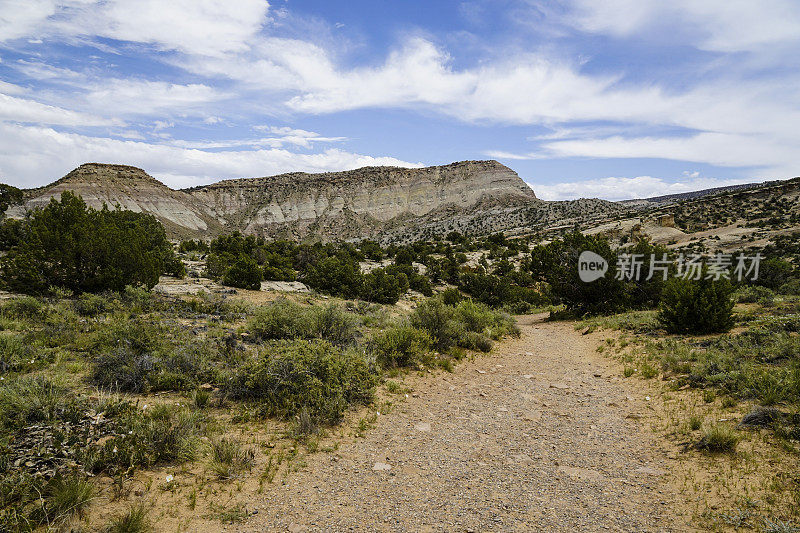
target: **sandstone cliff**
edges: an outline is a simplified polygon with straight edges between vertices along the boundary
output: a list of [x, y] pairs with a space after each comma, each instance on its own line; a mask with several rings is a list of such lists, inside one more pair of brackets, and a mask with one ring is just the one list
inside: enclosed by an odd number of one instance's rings
[[513, 170], [495, 161], [466, 161], [448, 165], [414, 169], [394, 167], [367, 167], [350, 171], [314, 174], [292, 173], [269, 177], [225, 180], [214, 184], [182, 190], [172, 190], [140, 169], [128, 166], [91, 163], [82, 165], [51, 185], [27, 191], [28, 200], [25, 205], [8, 214], [19, 216], [26, 210], [42, 205], [68, 189], [80, 194], [88, 204], [98, 208], [104, 204], [154, 214], [173, 237], [211, 237], [222, 232], [237, 230], [271, 237], [335, 239], [372, 239], [404, 241], [444, 234], [453, 230], [473, 234], [483, 234], [501, 231], [528, 231], [545, 223], [610, 213], [617, 210], [616, 204], [601, 201], [545, 202], [537, 199], [534, 193]]
[[45, 187], [26, 191], [28, 198], [23, 207], [8, 212], [10, 216], [21, 215], [22, 211], [46, 205], [52, 197], [59, 198], [63, 191], [72, 191], [81, 196], [88, 205], [100, 209], [104, 204], [112, 208], [118, 205], [124, 209], [152, 214], [160, 220], [169, 234], [178, 237], [218, 233], [223, 230], [223, 225], [208, 214], [208, 210], [195, 199], [183, 192], [172, 190], [139, 168], [123, 165], [88, 163], [80, 166], [59, 180]]
[[534, 193], [515, 172], [495, 161], [468, 161], [448, 165], [415, 169], [392, 167], [367, 167], [351, 171], [316, 174], [294, 173], [262, 178], [229, 180], [185, 191], [208, 207], [215, 216], [229, 225], [249, 233], [302, 237], [311, 234], [327, 237], [352, 238], [370, 236], [401, 220], [406, 226], [448, 207], [461, 212], [481, 204], [486, 207], [499, 205], [512, 206], [528, 205], [537, 201]]

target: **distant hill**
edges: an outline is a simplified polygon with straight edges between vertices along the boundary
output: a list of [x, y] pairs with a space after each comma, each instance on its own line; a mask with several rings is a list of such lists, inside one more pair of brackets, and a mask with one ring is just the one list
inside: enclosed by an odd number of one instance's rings
[[787, 184], [793, 188], [800, 179], [738, 185], [620, 202], [591, 199], [549, 202], [538, 199], [532, 189], [511, 169], [495, 161], [466, 161], [424, 168], [366, 167], [349, 171], [310, 174], [299, 172], [268, 177], [231, 179], [204, 186], [180, 190], [171, 189], [139, 168], [125, 165], [94, 163], [84, 164], [49, 185], [25, 191], [26, 203], [9, 210], [8, 216], [22, 216], [26, 210], [41, 206], [68, 189], [80, 194], [89, 205], [99, 208], [104, 204], [152, 214], [160, 220], [172, 238], [209, 238], [224, 232], [237, 231], [275, 238], [334, 240], [376, 239], [382, 242], [405, 242], [445, 235], [451, 231], [475, 235], [484, 235], [503, 231], [510, 235], [530, 234], [546, 230], [563, 231], [573, 227], [618, 219], [632, 209], [636, 212], [709, 199], [746, 191], [755, 193]]
[[425, 168], [367, 167], [350, 171], [314, 174], [292, 173], [269, 177], [225, 180], [214, 184], [174, 191], [139, 168], [124, 165], [85, 163], [51, 185], [26, 191], [27, 202], [9, 212], [9, 216], [21, 216], [25, 210], [44, 205], [67, 189], [80, 194], [89, 205], [99, 208], [104, 204], [154, 214], [173, 237], [207, 237], [233, 230], [273, 237], [334, 239], [387, 238], [403, 239], [453, 229], [466, 232], [507, 230], [515, 219], [506, 217], [507, 212], [544, 204], [513, 170], [495, 161], [467, 161]]
[[670, 203], [723, 193], [740, 190], [750, 189], [764, 185], [766, 183], [750, 183], [748, 184], [742, 184], [685, 192], [652, 197], [641, 199], [636, 199], [621, 201], [620, 203], [624, 205], [632, 205], [632, 206], [648, 204], [661, 204]]

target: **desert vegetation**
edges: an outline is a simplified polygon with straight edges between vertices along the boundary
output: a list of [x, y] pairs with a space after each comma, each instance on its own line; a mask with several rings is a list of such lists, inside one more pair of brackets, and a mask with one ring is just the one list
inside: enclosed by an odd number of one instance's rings
[[[18, 220], [1, 220], [0, 284], [8, 293], [0, 305], [0, 529], [14, 531], [72, 527], [88, 517], [98, 496], [118, 503], [101, 525], [111, 531], [147, 530], [152, 524], [146, 505], [131, 505], [130, 489], [143, 471], [201, 469], [196, 478], [205, 491], [189, 493], [190, 507], [200, 505], [209, 516], [229, 524], [247, 517], [240, 506], [215, 507], [213, 497], [261, 468], [260, 483], [271, 483], [302, 463], [302, 455], [337, 445], [320, 443], [349, 424], [356, 439], [393, 405], [386, 397], [405, 394], [398, 376], [453, 371], [460, 360], [491, 352], [496, 342], [520, 334], [514, 315], [538, 312], [552, 320], [574, 320], [586, 334], [604, 328], [623, 332], [607, 348], [620, 362], [623, 378], [663, 379], [671, 392], [697, 393], [707, 405], [747, 406], [747, 415], [737, 427], [690, 414], [681, 430], [694, 454], [735, 457], [747, 444], [746, 428], [766, 433], [770, 442], [794, 451], [800, 436], [797, 248], [790, 238], [776, 239], [760, 251], [770, 254], [756, 282], [679, 278], [671, 266], [666, 277], [627, 279], [612, 275], [620, 254], [634, 253], [646, 258], [640, 269], [650, 270], [649, 257], [674, 259], [676, 251], [642, 239], [619, 246], [605, 238], [568, 230], [544, 242], [540, 234], [514, 238], [498, 233], [478, 238], [455, 232], [405, 244], [382, 245], [377, 242], [296, 242], [235, 233], [172, 244], [156, 218], [115, 208], [91, 209], [78, 197], [68, 193]], [[163, 276], [207, 279], [216, 292], [171, 295], [152, 290]], [[587, 249], [609, 260], [612, 272], [591, 284], [580, 281], [575, 258]], [[262, 282], [290, 282], [307, 290], [263, 297]], [[14, 189], [0, 189], [0, 208], [20, 201]], [[247, 432], [265, 436], [260, 445], [239, 438]], [[171, 478], [157, 490], [177, 490]]]
[[81, 198], [67, 192], [57, 202], [54, 198], [46, 207], [32, 211], [19, 223], [13, 222], [12, 236], [5, 239], [5, 253], [0, 262], [0, 279], [4, 288], [15, 292], [42, 295], [55, 288], [81, 293], [108, 290], [122, 290], [127, 285], [153, 288], [162, 272], [180, 276], [186, 272], [184, 266], [175, 256], [161, 224], [153, 216], [115, 209], [96, 210], [86, 206]]
[[[797, 333], [800, 328], [800, 300], [792, 294], [777, 294], [762, 286], [744, 286], [733, 293], [737, 303], [730, 318], [732, 332], [715, 333], [705, 327], [680, 330], [679, 334], [667, 334], [675, 323], [663, 320], [664, 309], [630, 312], [587, 319], [577, 324], [576, 329], [593, 330], [597, 328], [620, 332], [599, 349], [621, 362], [623, 378], [644, 380], [650, 384], [651, 395], [659, 397], [659, 429], [682, 450], [687, 465], [682, 473], [686, 489], [704, 493], [708, 503], [699, 506], [694, 519], [701, 527], [716, 530], [733, 526], [747, 530], [791, 530], [797, 522], [800, 499], [800, 485], [796, 477], [798, 445], [800, 441], [800, 343]], [[720, 296], [717, 291], [695, 301], [710, 302]], [[704, 320], [714, 312], [693, 317], [697, 321]], [[678, 287], [682, 299], [686, 296], [684, 287]], [[679, 297], [668, 295], [670, 301]]]
[[[443, 296], [427, 298], [410, 314], [365, 301], [324, 300], [318, 296], [278, 299], [264, 306], [206, 293], [195, 296], [173, 297], [150, 292], [146, 283], [113, 291], [102, 285], [65, 285], [51, 279], [31, 296], [21, 296], [0, 301], [0, 502], [0, 529], [12, 531], [65, 526], [80, 521], [96, 497], [109, 489], [99, 480], [107, 479], [124, 488], [140, 470], [209, 462], [209, 475], [218, 483], [229, 483], [254, 465], [253, 452], [227, 436], [238, 425], [274, 419], [290, 442], [306, 442], [312, 450], [318, 437], [341, 422], [346, 415], [374, 402], [376, 392], [389, 374], [436, 368], [448, 370], [469, 352], [490, 350], [494, 340], [517, 333], [511, 316], [465, 297], [446, 303]], [[132, 508], [108, 520], [110, 531], [149, 524], [145, 508]], [[66, 197], [30, 218], [45, 217], [68, 206], [89, 217], [96, 216], [75, 198]], [[122, 280], [133, 282], [140, 278], [130, 276]]]

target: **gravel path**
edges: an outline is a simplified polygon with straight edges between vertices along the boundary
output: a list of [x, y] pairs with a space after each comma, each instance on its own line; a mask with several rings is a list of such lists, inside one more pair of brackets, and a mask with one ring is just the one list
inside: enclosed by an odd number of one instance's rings
[[653, 432], [642, 427], [638, 416], [646, 410], [646, 400], [623, 381], [613, 363], [596, 353], [597, 338], [574, 331], [571, 324], [541, 322], [541, 317], [525, 317], [521, 322], [522, 338], [501, 343], [490, 355], [457, 365], [454, 373], [412, 380], [415, 392], [356, 441], [346, 440], [337, 452], [310, 455], [307, 468], [290, 475], [285, 485], [275, 482], [247, 505], [258, 512], [245, 523], [231, 528], [252, 531], [659, 531], [675, 529], [670, 519], [673, 500], [665, 480], [668, 462], [655, 446]]

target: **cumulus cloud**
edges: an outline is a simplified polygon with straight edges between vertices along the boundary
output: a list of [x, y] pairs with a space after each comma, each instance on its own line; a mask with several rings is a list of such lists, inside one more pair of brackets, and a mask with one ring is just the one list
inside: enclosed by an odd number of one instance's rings
[[610, 177], [552, 184], [545, 184], [529, 183], [539, 198], [546, 200], [565, 200], [581, 198], [600, 198], [615, 201], [650, 197], [687, 192], [751, 182], [746, 179], [731, 179], [723, 180], [698, 176], [685, 176], [674, 182], [650, 176], [626, 177]]
[[123, 162], [143, 168], [172, 187], [187, 187], [235, 177], [264, 176], [293, 171], [319, 172], [358, 168], [363, 166], [384, 165], [411, 167], [422, 166], [389, 157], [375, 157], [331, 148], [315, 153], [301, 153], [282, 148], [268, 148], [244, 150], [213, 151], [182, 147], [169, 144], [156, 144], [130, 140], [123, 140], [61, 132], [48, 128], [5, 123], [0, 122], [0, 180], [25, 187], [39, 186], [54, 181], [82, 163], [91, 161], [106, 162]]
[[15, 84], [10, 83], [0, 80], [0, 94], [11, 95], [19, 95], [28, 92], [28, 89]]
[[54, 106], [42, 104], [33, 100], [8, 95], [0, 93], [0, 120], [30, 123], [75, 126], [97, 126], [120, 125], [125, 122], [117, 119], [107, 119]]
[[284, 127], [258, 126], [253, 129], [267, 131], [276, 135], [269, 137], [264, 137], [253, 139], [219, 140], [211, 141], [195, 141], [175, 140], [168, 144], [185, 148], [212, 149], [226, 149], [248, 147], [263, 147], [278, 148], [286, 146], [292, 146], [304, 148], [312, 148], [315, 143], [333, 143], [345, 141], [346, 137], [325, 137], [315, 132]]
[[96, 37], [150, 44], [160, 49], [214, 55], [246, 50], [248, 43], [267, 21], [269, 5], [265, 0], [237, 0], [234, 8], [227, 2], [216, 0], [140, 0], [133, 2], [122, 0], [1, 0], [0, 6], [0, 42], [30, 36], [62, 38], [92, 38]]
[[667, 2], [660, 0], [607, 0], [600, 2], [593, 0], [572, 0], [572, 22], [580, 28], [593, 33], [602, 33], [618, 36], [645, 35], [654, 32], [668, 33], [670, 40], [681, 39], [702, 49], [714, 51], [729, 52], [760, 50], [766, 47], [800, 41], [800, 5], [794, 0], [760, 0], [756, 2], [729, 0], [672, 0]]
[[546, 143], [543, 147], [549, 155], [557, 157], [641, 158], [662, 158], [675, 160], [707, 163], [725, 167], [757, 167], [756, 176], [777, 178], [794, 176], [798, 171], [797, 143], [772, 138], [753, 135], [736, 135], [716, 133], [702, 133], [687, 137], [654, 137], [632, 138], [614, 137], [599, 139], [569, 140]]
[[56, 13], [57, 3], [52, 0], [0, 0], [0, 42], [26, 37], [33, 34], [42, 22]]
[[[332, 114], [364, 108], [409, 109], [452, 118], [477, 128], [485, 124], [551, 127], [553, 134], [530, 137], [531, 149], [515, 153], [500, 146], [486, 154], [508, 160], [588, 157], [611, 158], [661, 158], [755, 169], [757, 175], [785, 176], [796, 173], [800, 145], [795, 132], [800, 116], [800, 76], [795, 69], [760, 69], [754, 76], [745, 63], [729, 73], [703, 64], [684, 82], [633, 79], [619, 68], [584, 69], [584, 59], [537, 49], [516, 49], [487, 58], [465, 58], [419, 34], [405, 35], [379, 59], [366, 64], [348, 64], [334, 45], [324, 46], [307, 35], [278, 36], [271, 32], [270, 16], [283, 17], [262, 0], [240, 0], [234, 9], [222, 0], [139, 0], [0, 0], [0, 42], [21, 43], [30, 38], [71, 44], [84, 43], [115, 52], [132, 50], [174, 68], [174, 80], [112, 77], [100, 71], [78, 71], [37, 60], [18, 61], [11, 67], [31, 79], [48, 83], [48, 90], [29, 95], [22, 86], [0, 81], [0, 120], [30, 124], [72, 126], [121, 126], [124, 122], [181, 124], [186, 117], [200, 119], [205, 130], [233, 125], [232, 117], [250, 116], [261, 122], [265, 117]], [[721, 55], [742, 52], [754, 56], [797, 45], [800, 35], [800, 4], [793, 0], [764, 0], [758, 3], [724, 0], [662, 2], [658, 0], [568, 0], [563, 16], [573, 32], [648, 39], [660, 36]], [[216, 154], [225, 151], [225, 161], [282, 160], [284, 153], [297, 156], [297, 167], [319, 163], [326, 170], [336, 161], [346, 165], [362, 156], [338, 149], [303, 155], [285, 147], [310, 149], [319, 144], [347, 141], [297, 129], [282, 131], [267, 128], [257, 139], [166, 140], [149, 148]], [[40, 142], [65, 143], [63, 133], [40, 135]], [[100, 137], [81, 137], [76, 146], [101, 146]]]
[[209, 103], [228, 97], [225, 93], [203, 84], [188, 84], [184, 85], [164, 82], [132, 79], [111, 79], [102, 82], [92, 83], [89, 87], [89, 91], [84, 97], [87, 106], [109, 113], [113, 112], [122, 115], [149, 115], [166, 113], [184, 113], [192, 109], [205, 113], [205, 106]]
[[[459, 70], [452, 68], [448, 54], [423, 38], [412, 38], [377, 66], [348, 69], [339, 69], [324, 50], [311, 44], [296, 47], [278, 39], [259, 49], [261, 56], [248, 58], [257, 66], [255, 74], [243, 64], [204, 64], [203, 73], [248, 78], [247, 83], [263, 84], [264, 89], [301, 93], [287, 99], [286, 106], [297, 112], [320, 114], [372, 107], [416, 107], [435, 111], [467, 122], [553, 126], [592, 121], [613, 122], [628, 134], [650, 127], [676, 127], [686, 129], [682, 138], [623, 142], [621, 137], [606, 138], [601, 127], [557, 129], [551, 139], [573, 135], [581, 139], [544, 145], [545, 150], [514, 155], [502, 150], [491, 152], [504, 159], [530, 159], [549, 154], [559, 157], [589, 156], [606, 157], [657, 157], [735, 166], [759, 166], [770, 172], [785, 171], [797, 162], [796, 124], [800, 121], [800, 96], [795, 88], [800, 77], [791, 75], [778, 83], [773, 79], [744, 80], [710, 79], [684, 91], [668, 91], [657, 86], [624, 84], [616, 77], [584, 74], [574, 65], [533, 54], [516, 55], [513, 59]], [[618, 150], [623, 143], [631, 148]], [[542, 137], [533, 140], [548, 141]]]

